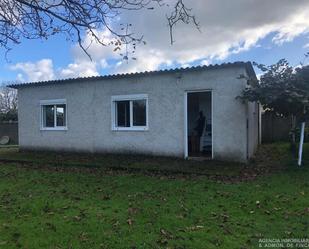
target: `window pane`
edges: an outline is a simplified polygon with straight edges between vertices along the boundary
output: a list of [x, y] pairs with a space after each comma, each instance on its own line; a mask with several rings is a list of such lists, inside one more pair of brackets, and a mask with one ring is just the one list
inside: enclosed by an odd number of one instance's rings
[[117, 116], [116, 123], [117, 127], [130, 127], [130, 101], [117, 101], [116, 104], [116, 110]]
[[134, 100], [133, 103], [133, 126], [146, 126], [146, 101], [145, 99], [143, 100]]
[[60, 127], [62, 126], [66, 126], [66, 115], [65, 117], [66, 113], [66, 106], [64, 105], [57, 105], [56, 108], [56, 115], [57, 123], [57, 127], [60, 126]]
[[43, 127], [54, 127], [54, 105], [46, 105], [44, 106], [43, 107]]

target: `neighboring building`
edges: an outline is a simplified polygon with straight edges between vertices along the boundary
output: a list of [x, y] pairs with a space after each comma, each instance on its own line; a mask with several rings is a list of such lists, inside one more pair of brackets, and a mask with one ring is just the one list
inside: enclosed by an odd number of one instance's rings
[[259, 142], [259, 107], [257, 103], [244, 103], [236, 98], [247, 85], [247, 81], [243, 76], [256, 77], [250, 62], [236, 62], [227, 64], [129, 74], [123, 74], [19, 84], [9, 86], [18, 89], [19, 141], [20, 149], [34, 149], [47, 150], [122, 153], [132, 153], [184, 157], [195, 157], [199, 156], [225, 160], [244, 161], [253, 156]]

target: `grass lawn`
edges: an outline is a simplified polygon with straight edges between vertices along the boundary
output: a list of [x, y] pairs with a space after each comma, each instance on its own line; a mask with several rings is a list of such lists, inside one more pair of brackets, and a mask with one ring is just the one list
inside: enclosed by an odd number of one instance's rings
[[[19, 153], [16, 148], [0, 149], [0, 183], [0, 248], [25, 248], [32, 249], [52, 248], [56, 249], [97, 248], [213, 248], [258, 248], [258, 238], [308, 238], [309, 224], [309, 144], [305, 148], [305, 165], [301, 168], [297, 167], [289, 154], [288, 146], [283, 144], [264, 146], [260, 152], [259, 159], [249, 165], [213, 162], [190, 162], [165, 158], [154, 158], [121, 156], [117, 157], [111, 155], [99, 156], [73, 155], [65, 154], [58, 156], [52, 153]], [[195, 173], [201, 170], [204, 176], [174, 174], [165, 172], [176, 172], [177, 166], [187, 173]], [[166, 173], [145, 174], [158, 167]], [[121, 168], [134, 168], [140, 171], [118, 170]], [[248, 173], [257, 177], [247, 178]]]

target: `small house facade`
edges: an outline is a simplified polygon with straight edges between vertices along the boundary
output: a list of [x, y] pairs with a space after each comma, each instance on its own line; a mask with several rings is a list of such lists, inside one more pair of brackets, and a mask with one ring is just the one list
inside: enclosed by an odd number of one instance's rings
[[19, 84], [10, 85], [18, 90], [19, 144], [21, 150], [45, 150], [72, 151], [98, 153], [131, 153], [183, 157], [206, 157], [223, 160], [229, 160], [245, 162], [253, 155], [258, 145], [260, 131], [259, 105], [255, 103], [244, 103], [237, 98], [247, 86], [247, 80], [241, 76], [256, 77], [250, 62], [236, 62], [226, 64], [160, 71], [92, 77]]

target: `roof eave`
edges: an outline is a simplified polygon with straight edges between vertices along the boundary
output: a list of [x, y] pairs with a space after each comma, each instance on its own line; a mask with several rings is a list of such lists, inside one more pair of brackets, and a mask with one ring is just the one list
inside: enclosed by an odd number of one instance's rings
[[203, 70], [222, 69], [224, 68], [240, 66], [241, 67], [245, 67], [246, 71], [250, 77], [256, 77], [253, 67], [251, 62], [235, 62], [233, 63], [229, 63], [219, 64], [204, 66], [200, 66], [184, 68], [169, 69], [154, 71], [149, 71], [133, 73], [116, 74], [110, 75], [100, 76], [84, 77], [64, 79], [46, 81], [32, 82], [14, 84], [8, 85], [8, 87], [16, 89], [27, 87], [47, 85], [69, 83], [81, 81], [92, 81], [110, 79], [117, 79], [122, 78], [135, 77], [149, 75], [153, 75], [169, 73], [188, 72]]

